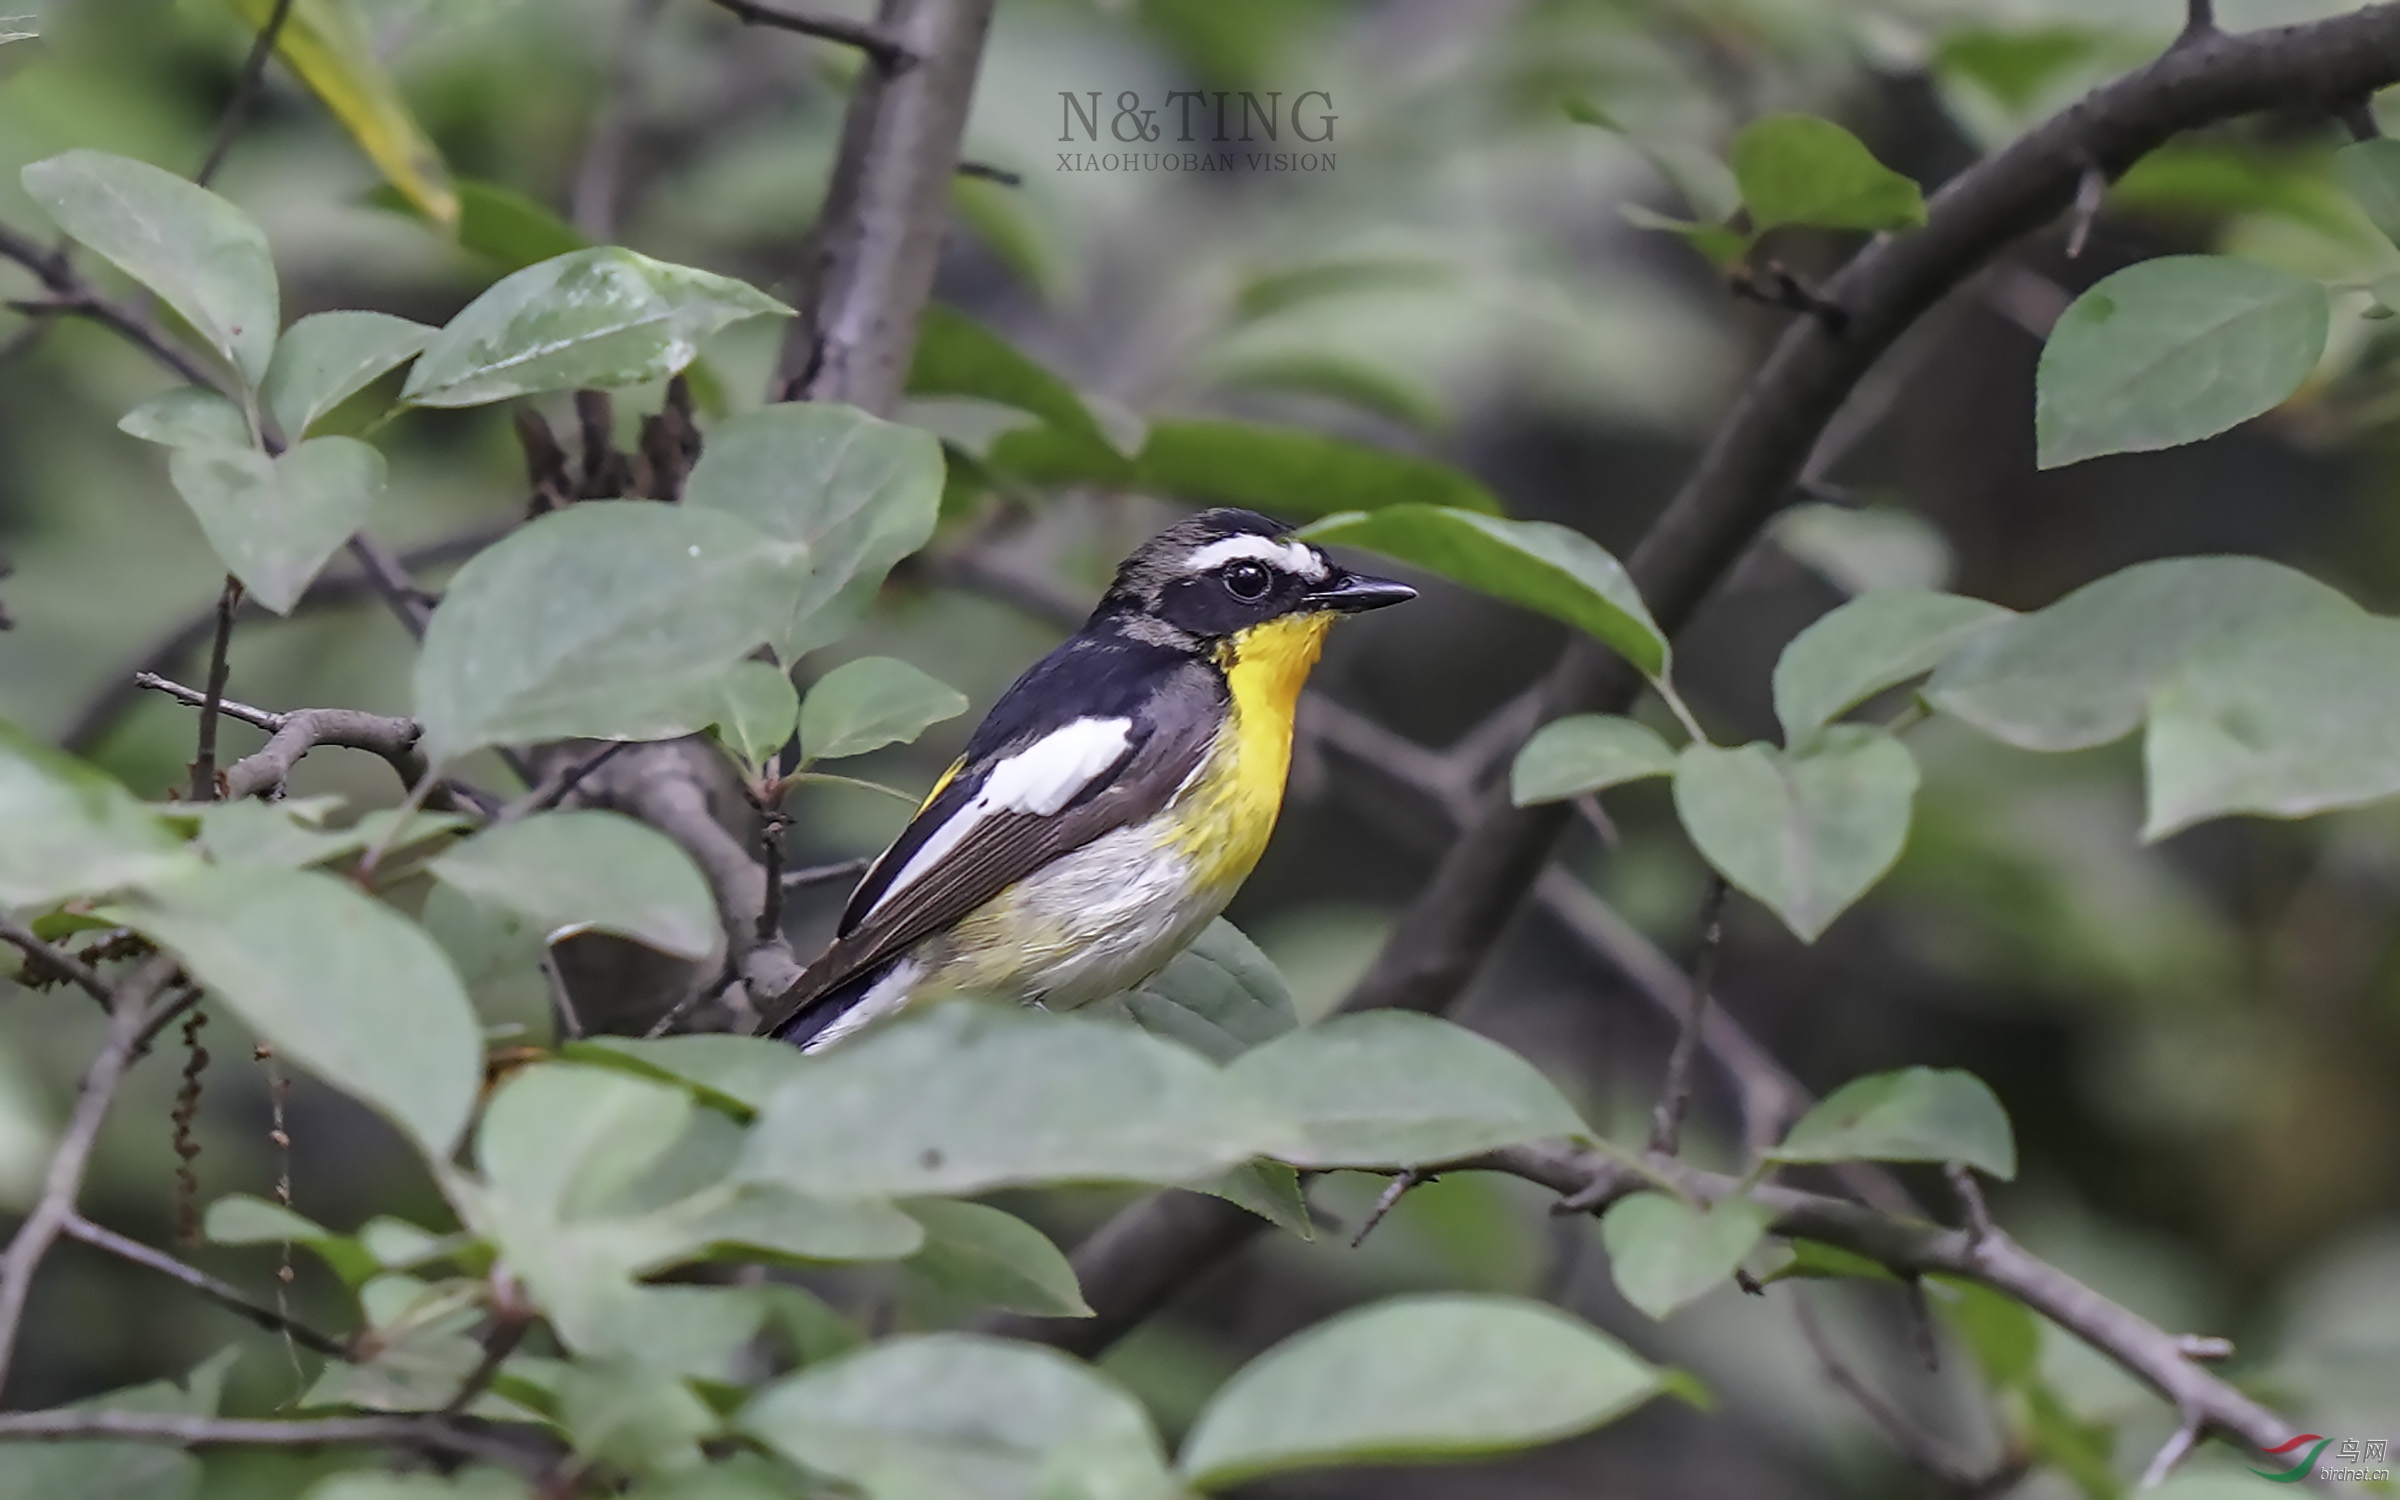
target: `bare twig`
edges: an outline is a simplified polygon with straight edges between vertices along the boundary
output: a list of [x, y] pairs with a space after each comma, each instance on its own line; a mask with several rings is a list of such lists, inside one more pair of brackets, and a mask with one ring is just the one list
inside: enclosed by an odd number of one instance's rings
[[49, 977], [62, 978], [74, 984], [106, 1007], [112, 1003], [112, 987], [94, 969], [39, 937], [29, 928], [4, 913], [0, 913], [0, 940], [18, 949], [29, 961], [23, 980], [37, 983]]
[[1968, 1496], [1994, 1495], [2023, 1476], [2027, 1466], [2022, 1457], [2006, 1458], [1992, 1471], [1978, 1472], [1952, 1455], [1946, 1447], [1875, 1390], [1837, 1353], [1816, 1316], [1806, 1288], [1794, 1286], [1789, 1300], [1794, 1319], [1826, 1379], [1852, 1399], [1910, 1464], [1932, 1476], [1955, 1495]]
[[65, 1236], [174, 1280], [267, 1331], [285, 1334], [315, 1352], [342, 1359], [350, 1358], [347, 1344], [285, 1314], [252, 1302], [237, 1288], [197, 1268], [74, 1214], [69, 1216], [60, 1227]]
[[2174, 45], [2182, 47], [2220, 34], [2215, 15], [2214, 0], [2186, 0], [2186, 19], [2185, 24]]
[[239, 581], [229, 573], [224, 580], [216, 612], [216, 624], [205, 689], [201, 698], [195, 758], [191, 767], [188, 800], [197, 803], [211, 802], [217, 797], [216, 770], [217, 723], [229, 674], [229, 646], [236, 612], [243, 593]]
[[266, 69], [292, 9], [295, 0], [277, 0], [253, 42], [206, 157], [192, 180], [203, 188], [211, 182], [247, 122], [248, 116], [262, 85]]
[[339, 1445], [371, 1445], [459, 1455], [507, 1464], [523, 1464], [531, 1434], [503, 1435], [489, 1424], [437, 1414], [344, 1417], [287, 1420], [204, 1417], [173, 1413], [86, 1407], [0, 1414], [0, 1442], [54, 1442], [84, 1440], [140, 1441], [187, 1448], [236, 1445], [254, 1447], [323, 1447]]
[[1699, 914], [1700, 942], [1681, 1022], [1668, 1062], [1663, 1090], [1654, 1112], [1650, 1140], [1650, 1150], [1670, 1157], [1677, 1154], [1690, 1100], [1692, 1064], [1706, 1022], [1722, 936], [1722, 918], [1729, 885], [1721, 874], [1711, 877]]
[[575, 176], [571, 200], [571, 218], [576, 227], [594, 242], [608, 243], [614, 233], [628, 150], [639, 114], [642, 54], [663, 6], [663, 0], [627, 0], [598, 109]]
[[2065, 253], [2069, 259], [2079, 258], [2085, 248], [2094, 223], [2104, 204], [2110, 181], [2107, 175], [2096, 165], [2087, 165], [2077, 185]]
[[495, 1266], [490, 1278], [493, 1291], [493, 1318], [482, 1342], [482, 1354], [477, 1363], [440, 1411], [443, 1416], [456, 1416], [465, 1412], [495, 1379], [508, 1357], [516, 1350], [535, 1320], [535, 1310], [524, 1303], [514, 1277], [504, 1266]]
[[1993, 1233], [1993, 1223], [1980, 1186], [1972, 1169], [1963, 1163], [1953, 1162], [1945, 1165], [1945, 1176], [1962, 1207], [1970, 1234], [1979, 1240]]
[[2161, 1485], [2195, 1448], [2204, 1434], [2204, 1421], [2196, 1415], [2187, 1415], [2180, 1420], [2175, 1430], [2146, 1466], [2139, 1482], [2139, 1488], [2150, 1489]]
[[176, 974], [176, 960], [163, 954], [148, 961], [112, 991], [108, 1035], [83, 1078], [79, 1096], [46, 1170], [41, 1191], [0, 1258], [0, 1388], [4, 1388], [14, 1355], [33, 1276], [73, 1213], [97, 1137], [120, 1081], [150, 1017], [151, 1002]]
[[504, 804], [492, 818], [494, 824], [505, 824], [556, 806], [572, 793], [586, 778], [628, 747], [631, 742], [618, 741], [607, 744], [592, 754], [561, 759], [528, 791]]
[[15, 310], [37, 318], [58, 315], [80, 316], [113, 330], [187, 382], [230, 394], [232, 389], [226, 379], [192, 357], [145, 312], [102, 296], [71, 264], [64, 254], [51, 250], [6, 224], [0, 224], [0, 258], [15, 261], [33, 273], [49, 294], [46, 300], [8, 303]]
[[1420, 1169], [1410, 1169], [1395, 1176], [1378, 1198], [1351, 1239], [1350, 1246], [1354, 1249], [1361, 1247], [1365, 1239], [1389, 1214], [1409, 1191], [1434, 1179], [1434, 1173]]
[[860, 856], [855, 858], [807, 867], [785, 872], [781, 877], [780, 884], [786, 892], [815, 885], [835, 882], [862, 874], [873, 862], [872, 856]]
[[383, 598], [413, 638], [422, 639], [435, 602], [433, 597], [415, 584], [405, 563], [362, 531], [349, 539], [348, 548], [371, 588]]
[[841, 18], [796, 11], [754, 0], [712, 0], [747, 25], [758, 25], [787, 30], [859, 49], [887, 73], [906, 70], [919, 58], [899, 37], [881, 27]]

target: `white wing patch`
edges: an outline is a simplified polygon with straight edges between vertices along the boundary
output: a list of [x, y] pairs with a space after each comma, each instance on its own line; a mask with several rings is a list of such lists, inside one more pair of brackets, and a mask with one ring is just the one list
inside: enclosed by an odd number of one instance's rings
[[1003, 811], [1053, 816], [1124, 755], [1130, 743], [1128, 718], [1078, 718], [995, 764], [975, 796], [948, 819], [922, 844], [864, 915], [869, 916], [905, 888], [937, 866], [981, 823]]
[[1315, 548], [1304, 542], [1279, 540], [1254, 534], [1244, 534], [1221, 539], [1193, 551], [1185, 560], [1184, 571], [1200, 573], [1237, 558], [1258, 560], [1312, 582], [1322, 582], [1330, 573], [1325, 561]]

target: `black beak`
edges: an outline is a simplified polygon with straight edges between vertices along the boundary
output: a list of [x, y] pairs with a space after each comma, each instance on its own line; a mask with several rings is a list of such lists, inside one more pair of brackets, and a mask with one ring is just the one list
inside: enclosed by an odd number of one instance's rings
[[1405, 602], [1417, 597], [1417, 589], [1396, 581], [1344, 572], [1328, 583], [1305, 596], [1305, 602], [1318, 608], [1348, 613], [1362, 612]]

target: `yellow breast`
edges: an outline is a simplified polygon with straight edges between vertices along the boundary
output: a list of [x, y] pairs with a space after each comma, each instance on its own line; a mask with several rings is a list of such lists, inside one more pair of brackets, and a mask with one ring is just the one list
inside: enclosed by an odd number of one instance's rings
[[1205, 768], [1193, 782], [1186, 808], [1177, 808], [1175, 844], [1195, 857], [1203, 884], [1238, 884], [1251, 872], [1271, 836], [1284, 793], [1290, 759], [1293, 718], [1299, 694], [1319, 654], [1333, 614], [1320, 612], [1279, 618], [1240, 633], [1219, 649], [1218, 664], [1225, 674], [1231, 694], [1228, 722]]

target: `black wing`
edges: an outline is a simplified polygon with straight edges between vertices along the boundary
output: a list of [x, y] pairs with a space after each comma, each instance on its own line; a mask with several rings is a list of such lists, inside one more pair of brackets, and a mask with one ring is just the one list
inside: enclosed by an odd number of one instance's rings
[[1040, 867], [1112, 830], [1154, 817], [1200, 764], [1225, 716], [1226, 690], [1218, 672], [1175, 651], [1110, 635], [1084, 635], [1068, 642], [1019, 679], [978, 728], [959, 767], [861, 881], [845, 909], [837, 939], [770, 1008], [760, 1031], [777, 1033], [830, 992], [963, 917]]

